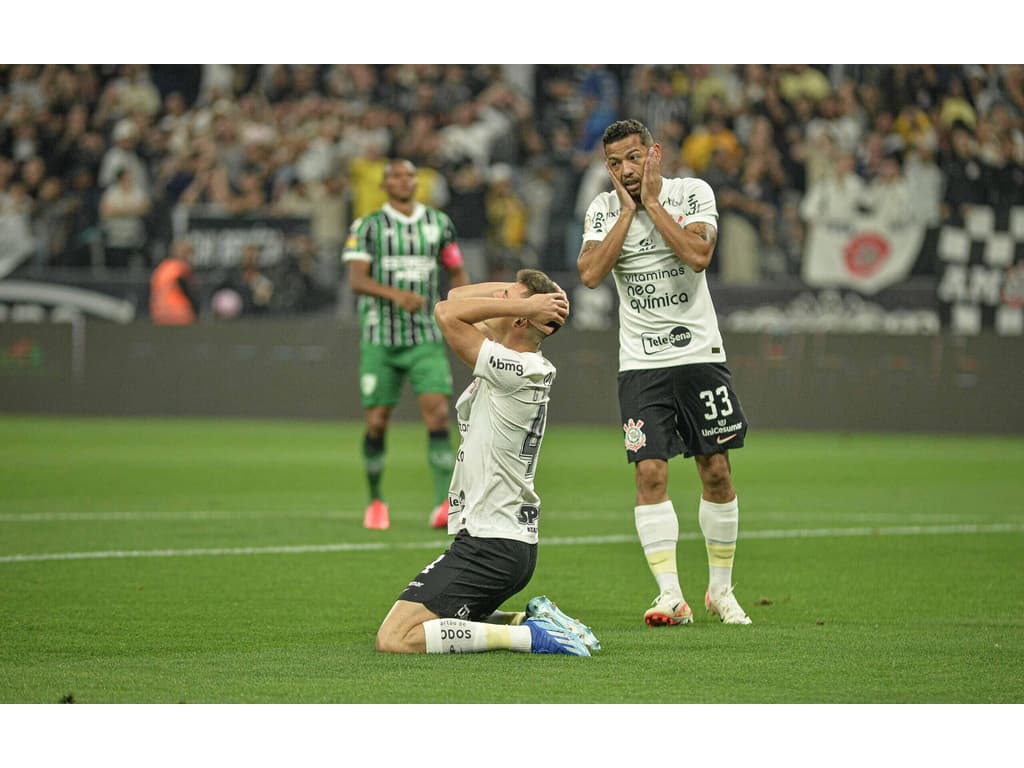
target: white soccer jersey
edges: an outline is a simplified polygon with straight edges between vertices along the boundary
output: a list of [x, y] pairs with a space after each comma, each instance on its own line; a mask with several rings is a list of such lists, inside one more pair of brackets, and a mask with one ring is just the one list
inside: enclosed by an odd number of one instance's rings
[[457, 401], [456, 409], [461, 439], [449, 492], [450, 510], [448, 532], [454, 534], [464, 528], [474, 537], [513, 539], [529, 543], [537, 543], [540, 500], [534, 489], [534, 477], [545, 427], [550, 388], [557, 370], [540, 352], [524, 353], [511, 350], [494, 341], [484, 340], [474, 368], [474, 379]]
[[[612, 271], [619, 297], [619, 370], [652, 369], [691, 363], [725, 362], [726, 358], [715, 310], [704, 272], [695, 272], [681, 261], [668, 246], [647, 213], [639, 207], [630, 226], [620, 255]], [[705, 181], [695, 178], [662, 178], [661, 204], [681, 228], [697, 221], [717, 226], [717, 209], [713, 191]], [[615, 191], [599, 194], [589, 206], [584, 223], [583, 241], [602, 241], [614, 225], [622, 207]]]

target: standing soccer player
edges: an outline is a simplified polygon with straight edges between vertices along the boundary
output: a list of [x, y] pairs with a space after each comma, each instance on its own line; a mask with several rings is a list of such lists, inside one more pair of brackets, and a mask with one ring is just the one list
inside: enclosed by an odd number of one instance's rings
[[604, 152], [614, 191], [599, 194], [588, 207], [577, 268], [583, 284], [594, 289], [612, 272], [619, 296], [619, 359], [618, 392], [627, 460], [635, 465], [636, 492], [635, 525], [659, 593], [643, 617], [649, 626], [686, 625], [694, 620], [679, 583], [676, 552], [680, 524], [667, 492], [669, 459], [679, 454], [694, 458], [702, 487], [698, 519], [706, 544], [709, 572], [705, 606], [727, 624], [750, 624], [750, 620], [733, 595], [732, 570], [738, 532], [738, 498], [733, 486], [728, 449], [742, 448], [748, 425], [733, 387], [705, 271], [710, 264], [717, 237], [717, 209], [713, 191], [705, 181], [695, 178], [663, 178], [660, 173], [661, 149], [641, 121], [625, 120], [612, 123], [603, 134]]
[[565, 293], [541, 271], [520, 269], [514, 283], [485, 283], [453, 289], [435, 308], [435, 316], [451, 348], [473, 371], [474, 379], [456, 402], [461, 441], [448, 495], [450, 506], [447, 531], [455, 537], [449, 549], [428, 565], [408, 584], [380, 626], [376, 640], [377, 651], [396, 653], [455, 653], [503, 650], [588, 656], [600, 646], [590, 629], [562, 612], [545, 596], [529, 599], [525, 612], [500, 612], [499, 605], [528, 585], [536, 566], [541, 503], [533, 485], [546, 424], [549, 393], [557, 371], [540, 351], [541, 342], [565, 322], [570, 308]]
[[433, 307], [440, 298], [439, 269], [446, 268], [451, 288], [468, 283], [451, 218], [414, 200], [417, 184], [416, 167], [409, 160], [395, 159], [384, 168], [382, 186], [389, 200], [382, 208], [353, 222], [343, 255], [351, 288], [358, 296], [357, 309], [361, 327], [359, 377], [362, 404], [366, 414], [366, 427], [362, 449], [371, 502], [364, 512], [364, 527], [381, 530], [390, 527], [389, 511], [382, 492], [382, 478], [385, 465], [385, 438], [392, 410], [398, 404], [406, 377], [411, 382], [427, 432], [427, 456], [434, 483], [434, 504], [429, 521], [435, 529], [447, 526], [447, 487], [453, 464], [449, 419], [452, 376], [443, 338], [433, 316]]

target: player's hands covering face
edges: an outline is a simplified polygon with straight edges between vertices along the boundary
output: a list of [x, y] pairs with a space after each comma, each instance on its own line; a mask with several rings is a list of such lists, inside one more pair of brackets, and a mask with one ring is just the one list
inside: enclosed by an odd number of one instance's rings
[[644, 206], [657, 202], [661, 186], [661, 172], [660, 168], [661, 158], [661, 147], [657, 143], [648, 148], [641, 184], [641, 201]]

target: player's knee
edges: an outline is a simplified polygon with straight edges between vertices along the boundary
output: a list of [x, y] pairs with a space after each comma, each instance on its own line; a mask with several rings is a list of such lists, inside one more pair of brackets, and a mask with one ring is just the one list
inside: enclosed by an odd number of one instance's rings
[[641, 462], [637, 465], [636, 478], [638, 495], [643, 499], [661, 499], [667, 491], [667, 464], [655, 462]]
[[388, 423], [388, 414], [378, 409], [373, 409], [367, 412], [366, 426], [367, 434], [373, 438], [378, 439], [382, 438], [386, 431]]
[[433, 432], [443, 430], [448, 427], [449, 415], [449, 404], [447, 399], [442, 396], [439, 396], [425, 401], [422, 406], [422, 413], [425, 424], [428, 430]]
[[717, 503], [719, 499], [729, 500], [735, 495], [731, 478], [731, 472], [728, 462], [719, 454], [700, 464], [700, 474], [706, 498]]
[[402, 647], [401, 639], [395, 634], [391, 628], [385, 625], [380, 628], [376, 636], [375, 647], [378, 652], [387, 653], [397, 653], [408, 652]]

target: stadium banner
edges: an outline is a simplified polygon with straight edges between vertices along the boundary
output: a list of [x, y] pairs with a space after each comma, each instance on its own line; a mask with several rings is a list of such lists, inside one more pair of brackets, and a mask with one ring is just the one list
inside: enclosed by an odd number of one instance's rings
[[233, 267], [240, 263], [243, 250], [248, 246], [255, 245], [260, 249], [259, 265], [270, 266], [283, 262], [289, 254], [309, 250], [309, 242], [311, 235], [311, 224], [309, 218], [291, 217], [202, 215], [194, 213], [189, 213], [184, 233], [195, 249], [193, 264], [197, 269], [211, 269]]
[[926, 232], [925, 227], [918, 224], [905, 224], [895, 225], [878, 216], [859, 216], [848, 225], [814, 224], [809, 228], [803, 255], [802, 278], [806, 285], [817, 288], [851, 288], [863, 294], [872, 295], [905, 279], [911, 272], [921, 250]]
[[958, 335], [978, 335], [984, 330], [993, 330], [1001, 336], [1024, 336], [1024, 206], [998, 211], [984, 205], [970, 208], [961, 226], [945, 226], [941, 229], [938, 244], [939, 280], [937, 290], [944, 325]]

